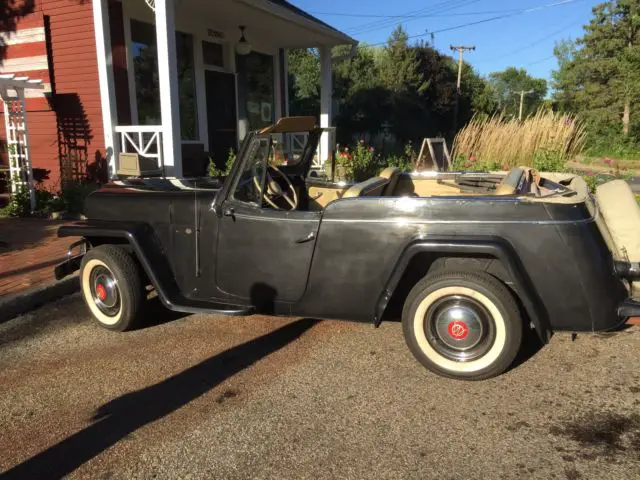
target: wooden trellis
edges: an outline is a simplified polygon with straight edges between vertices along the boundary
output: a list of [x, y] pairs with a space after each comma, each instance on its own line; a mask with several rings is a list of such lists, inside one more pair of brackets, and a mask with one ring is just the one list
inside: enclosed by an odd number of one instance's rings
[[0, 97], [3, 101], [8, 161], [12, 196], [26, 188], [29, 192], [31, 208], [32, 212], [36, 205], [34, 181], [29, 149], [27, 122], [25, 104], [25, 89], [43, 89], [42, 80], [31, 80], [27, 77], [17, 77], [13, 74], [0, 74]]

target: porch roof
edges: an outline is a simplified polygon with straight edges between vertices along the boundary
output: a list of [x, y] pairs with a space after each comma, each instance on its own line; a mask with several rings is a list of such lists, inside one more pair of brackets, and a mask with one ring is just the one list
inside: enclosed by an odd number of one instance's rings
[[[249, 42], [259, 49], [263, 44], [271, 47], [288, 48], [304, 48], [350, 44], [358, 44], [356, 40], [284, 0], [174, 0], [176, 4], [176, 28], [186, 31], [213, 29], [224, 33], [224, 39], [238, 42], [240, 36], [239, 25], [246, 26], [246, 37]], [[127, 4], [128, 11], [136, 18], [153, 23], [155, 19], [152, 11], [148, 8], [143, 0], [135, 0]]]
[[322, 27], [330, 30], [342, 37], [346, 41], [342, 43], [351, 44], [355, 44], [359, 42], [352, 38], [323, 21], [317, 18], [303, 10], [293, 5], [285, 0], [269, 0], [270, 2], [283, 7], [289, 10], [295, 14], [306, 19], [316, 23]]

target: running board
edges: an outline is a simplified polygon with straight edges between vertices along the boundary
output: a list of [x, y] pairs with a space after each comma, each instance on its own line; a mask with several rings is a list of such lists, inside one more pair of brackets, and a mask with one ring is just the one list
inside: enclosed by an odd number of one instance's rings
[[618, 313], [619, 317], [623, 318], [630, 317], [635, 317], [640, 316], [640, 301], [629, 298], [622, 302], [618, 308]]
[[226, 304], [215, 302], [210, 302], [198, 300], [193, 300], [182, 297], [178, 302], [163, 300], [161, 296], [162, 303], [169, 309], [175, 311], [187, 313], [193, 313], [216, 314], [230, 316], [245, 316], [252, 315], [255, 311], [254, 306]]

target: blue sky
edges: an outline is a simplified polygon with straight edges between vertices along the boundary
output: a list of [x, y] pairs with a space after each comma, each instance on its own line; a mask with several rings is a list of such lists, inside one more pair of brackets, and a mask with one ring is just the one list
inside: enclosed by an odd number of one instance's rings
[[[435, 48], [449, 52], [449, 44], [476, 45], [476, 51], [465, 54], [465, 60], [471, 63], [482, 75], [511, 66], [524, 67], [531, 75], [549, 79], [551, 71], [558, 66], [552, 52], [555, 42], [564, 38], [576, 38], [582, 36], [582, 26], [590, 21], [592, 7], [602, 2], [598, 0], [498, 0], [323, 0], [289, 0], [296, 5], [360, 41], [372, 44], [385, 41], [397, 24], [402, 24], [410, 35], [441, 30], [522, 10], [565, 1], [572, 3], [542, 9], [435, 34]], [[365, 17], [359, 15], [403, 15], [417, 11], [412, 18], [391, 18]], [[359, 16], [343, 16], [330, 14], [346, 14]], [[423, 39], [431, 40], [427, 34]]]

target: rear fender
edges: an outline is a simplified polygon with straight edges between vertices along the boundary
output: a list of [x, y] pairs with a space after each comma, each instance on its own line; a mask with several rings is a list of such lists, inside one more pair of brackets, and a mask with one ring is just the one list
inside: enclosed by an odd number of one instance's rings
[[399, 282], [415, 255], [425, 252], [435, 254], [455, 256], [457, 254], [488, 256], [492, 257], [499, 261], [509, 276], [520, 300], [540, 339], [546, 343], [550, 339], [551, 330], [547, 312], [516, 253], [510, 244], [502, 239], [493, 237], [461, 239], [460, 237], [419, 240], [407, 246], [400, 256], [376, 304], [375, 319], [375, 325], [378, 326], [381, 322], [383, 314]]

